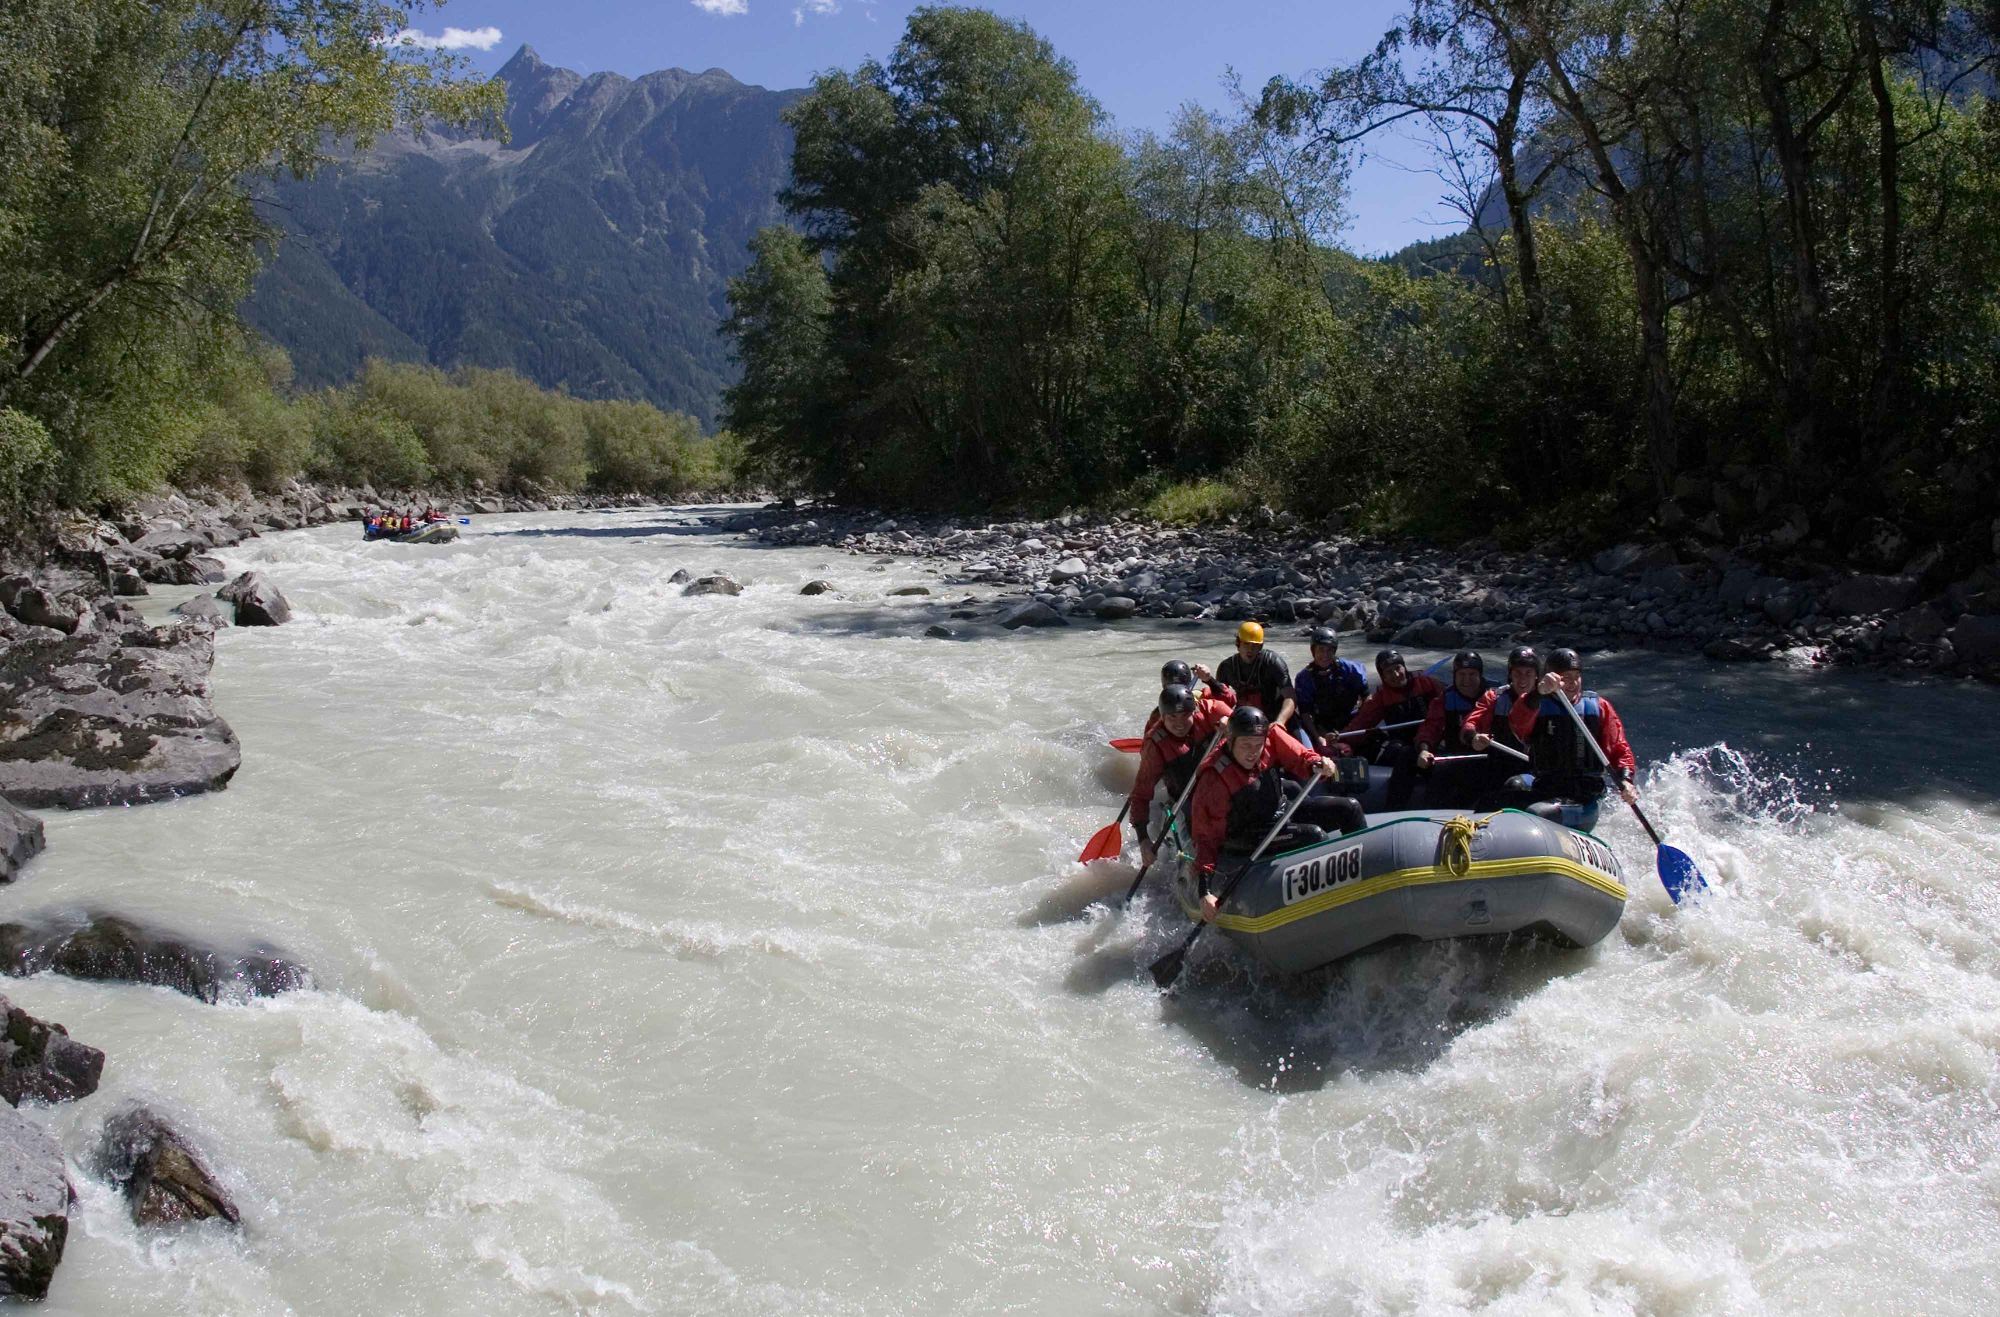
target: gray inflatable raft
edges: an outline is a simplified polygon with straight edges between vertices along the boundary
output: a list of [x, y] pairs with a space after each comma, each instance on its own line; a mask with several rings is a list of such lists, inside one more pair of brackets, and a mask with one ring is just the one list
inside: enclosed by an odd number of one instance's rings
[[[1546, 935], [1576, 947], [1596, 943], [1618, 925], [1628, 894], [1618, 859], [1597, 839], [1525, 812], [1506, 810], [1497, 813], [1411, 812], [1374, 816], [1368, 829], [1262, 859], [1238, 885], [1216, 923], [1220, 930], [1270, 968], [1288, 973], [1309, 971], [1381, 943], [1528, 932]], [[1189, 917], [1194, 917], [1197, 893], [1191, 857], [1184, 855], [1173, 890]], [[1224, 854], [1217, 873], [1234, 873], [1232, 858]]]

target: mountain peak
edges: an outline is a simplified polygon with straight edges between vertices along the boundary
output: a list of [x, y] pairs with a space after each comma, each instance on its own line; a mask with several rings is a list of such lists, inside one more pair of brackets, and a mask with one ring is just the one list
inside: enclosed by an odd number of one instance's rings
[[548, 67], [531, 45], [523, 43], [495, 75], [504, 80], [511, 80], [515, 77], [543, 70]]

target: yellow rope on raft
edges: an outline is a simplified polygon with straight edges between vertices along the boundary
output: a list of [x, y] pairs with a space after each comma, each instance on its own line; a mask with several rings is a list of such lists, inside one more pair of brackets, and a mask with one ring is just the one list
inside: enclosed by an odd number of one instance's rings
[[1490, 814], [1477, 820], [1467, 815], [1460, 815], [1442, 822], [1440, 832], [1440, 865], [1455, 877], [1464, 877], [1470, 869], [1472, 842], [1478, 830], [1488, 825], [1498, 814]]

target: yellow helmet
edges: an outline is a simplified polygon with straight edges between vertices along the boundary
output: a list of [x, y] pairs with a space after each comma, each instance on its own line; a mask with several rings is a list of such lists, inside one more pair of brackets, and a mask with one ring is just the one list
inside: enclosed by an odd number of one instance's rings
[[1265, 638], [1264, 628], [1257, 621], [1245, 621], [1237, 628], [1236, 639], [1240, 642], [1246, 642], [1263, 645]]

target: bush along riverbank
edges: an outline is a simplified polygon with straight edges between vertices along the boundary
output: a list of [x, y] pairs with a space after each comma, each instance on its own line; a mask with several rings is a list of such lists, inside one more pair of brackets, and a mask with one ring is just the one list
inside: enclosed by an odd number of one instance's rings
[[1694, 649], [1723, 662], [1780, 658], [2000, 679], [2000, 566], [1992, 561], [1965, 576], [1947, 580], [1934, 559], [1914, 559], [1895, 572], [1860, 574], [1784, 554], [1757, 560], [1727, 549], [1665, 541], [1618, 544], [1581, 561], [1503, 550], [1491, 541], [1447, 548], [1362, 540], [1262, 508], [1227, 526], [1175, 527], [1124, 516], [997, 522], [783, 504], [718, 522], [768, 544], [837, 547], [858, 554], [906, 555], [938, 561], [950, 583], [998, 586], [1015, 598], [1002, 617], [1012, 625], [1065, 623], [1068, 618], [1200, 618], [1331, 625], [1376, 642], [1439, 649], [1531, 641]]

